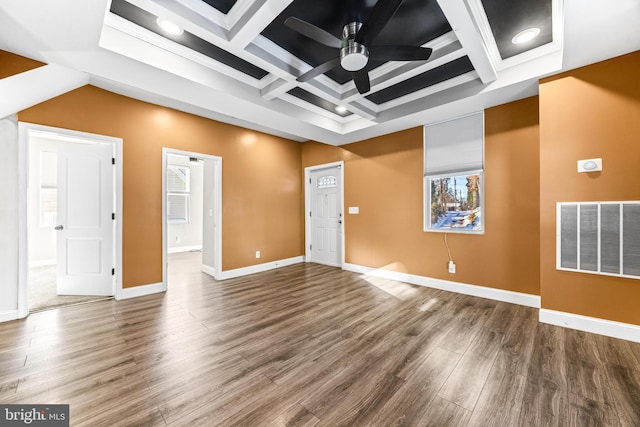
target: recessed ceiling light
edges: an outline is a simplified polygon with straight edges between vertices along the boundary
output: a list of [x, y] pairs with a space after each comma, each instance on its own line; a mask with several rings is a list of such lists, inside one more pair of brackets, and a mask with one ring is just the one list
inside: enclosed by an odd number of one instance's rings
[[347, 112], [347, 108], [343, 106], [339, 105], [337, 106], [335, 106], [335, 111], [341, 114]]
[[516, 34], [512, 39], [512, 43], [517, 44], [522, 44], [527, 42], [537, 37], [540, 33], [540, 28], [534, 27], [522, 31]]
[[175, 23], [173, 22], [159, 17], [158, 19], [157, 17], [157, 23], [160, 28], [167, 33], [175, 36], [179, 35], [183, 33], [183, 29]]

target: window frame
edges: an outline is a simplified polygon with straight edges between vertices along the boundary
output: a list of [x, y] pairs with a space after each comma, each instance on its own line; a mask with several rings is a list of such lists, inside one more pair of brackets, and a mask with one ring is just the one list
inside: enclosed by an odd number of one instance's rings
[[[189, 166], [183, 165], [167, 165], [167, 201], [166, 220], [168, 224], [190, 223], [190, 203], [191, 171]], [[177, 170], [183, 170], [185, 175], [184, 184], [184, 190], [180, 191], [179, 189], [172, 188], [171, 184], [173, 181], [169, 179], [169, 172], [173, 171], [176, 176], [180, 176], [175, 171]], [[171, 218], [172, 210], [171, 208], [172, 204], [171, 199], [176, 197], [184, 198], [184, 215], [177, 215]]]
[[[485, 214], [484, 203], [484, 182], [485, 178], [483, 169], [476, 169], [474, 170], [466, 170], [454, 171], [442, 174], [425, 175], [423, 180], [424, 190], [424, 222], [423, 226], [425, 232], [435, 232], [467, 234], [485, 234], [485, 223], [484, 218]], [[470, 229], [459, 227], [435, 227], [431, 220], [433, 207], [432, 202], [432, 181], [438, 179], [458, 177], [466, 177], [479, 174], [479, 205], [478, 207], [480, 215], [479, 222], [479, 229]]]

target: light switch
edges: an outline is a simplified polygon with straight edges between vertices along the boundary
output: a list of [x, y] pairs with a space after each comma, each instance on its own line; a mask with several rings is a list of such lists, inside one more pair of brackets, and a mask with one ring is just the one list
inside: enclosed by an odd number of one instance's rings
[[359, 207], [348, 207], [348, 213], [351, 214], [359, 214]]

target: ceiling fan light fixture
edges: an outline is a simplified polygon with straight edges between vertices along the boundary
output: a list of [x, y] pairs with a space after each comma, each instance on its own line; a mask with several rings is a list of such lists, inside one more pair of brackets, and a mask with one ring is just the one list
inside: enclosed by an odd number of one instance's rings
[[366, 46], [355, 41], [355, 38], [363, 23], [356, 22], [352, 22], [344, 26], [342, 34], [343, 38], [342, 42], [343, 46], [340, 52], [340, 62], [343, 69], [352, 72], [361, 70], [368, 64], [369, 52]]
[[158, 17], [156, 21], [158, 25], [162, 30], [168, 34], [172, 35], [177, 36], [182, 34], [184, 30], [177, 24], [169, 20], [159, 17]]
[[540, 29], [536, 27], [532, 27], [519, 32], [512, 39], [512, 43], [517, 44], [522, 44], [532, 40], [540, 34]]
[[347, 71], [358, 71], [362, 69], [367, 65], [369, 56], [368, 50], [365, 46], [349, 40], [349, 45], [341, 49], [341, 58], [340, 62], [342, 67]]

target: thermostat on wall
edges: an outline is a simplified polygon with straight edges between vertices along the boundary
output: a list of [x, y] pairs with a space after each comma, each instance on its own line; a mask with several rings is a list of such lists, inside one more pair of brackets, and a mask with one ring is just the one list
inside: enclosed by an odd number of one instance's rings
[[579, 160], [577, 163], [578, 171], [579, 173], [586, 172], [593, 172], [602, 170], [602, 158], [594, 158], [596, 159], [591, 159]]

